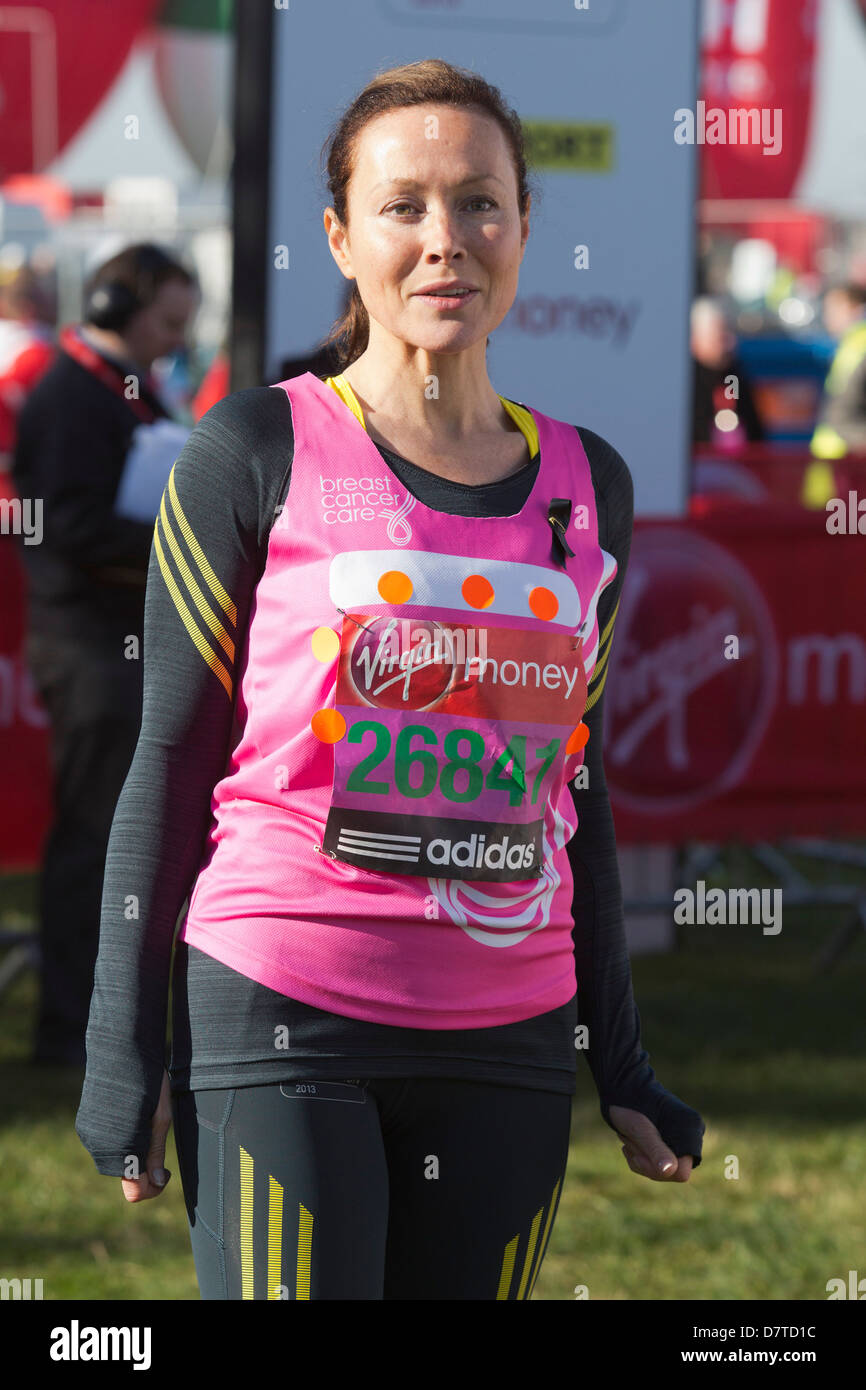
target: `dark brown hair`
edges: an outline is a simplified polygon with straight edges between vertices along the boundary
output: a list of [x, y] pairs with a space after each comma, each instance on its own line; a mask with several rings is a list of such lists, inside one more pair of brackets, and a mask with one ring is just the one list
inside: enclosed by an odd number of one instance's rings
[[[424, 59], [378, 72], [347, 108], [322, 148], [327, 152], [327, 183], [334, 211], [343, 226], [347, 225], [348, 184], [353, 171], [356, 140], [367, 122], [386, 112], [410, 106], [435, 104], [474, 108], [498, 122], [512, 152], [518, 188], [518, 203], [521, 215], [525, 213], [530, 195], [536, 200], [539, 193], [528, 177], [524, 132], [517, 112], [506, 104], [499, 90], [477, 74], [439, 59]], [[369, 318], [355, 282], [346, 311], [335, 321], [324, 343], [336, 347], [342, 371], [365, 351], [369, 335]]]
[[176, 278], [187, 285], [198, 288], [197, 277], [170, 253], [155, 243], [145, 242], [130, 245], [101, 264], [88, 278], [85, 285], [85, 298], [97, 288], [112, 283], [120, 283], [132, 293], [143, 307], [149, 306], [156, 298], [163, 284]]

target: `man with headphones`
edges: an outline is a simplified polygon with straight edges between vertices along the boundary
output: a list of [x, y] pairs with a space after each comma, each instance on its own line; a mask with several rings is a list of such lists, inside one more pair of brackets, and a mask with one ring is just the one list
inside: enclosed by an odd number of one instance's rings
[[44, 848], [40, 893], [42, 980], [33, 1061], [84, 1066], [86, 1028], [98, 939], [104, 864], [114, 809], [136, 747], [141, 717], [141, 646], [146, 578], [154, 521], [120, 513], [114, 506], [134, 437], [142, 428], [170, 418], [150, 373], [152, 363], [180, 349], [199, 296], [195, 275], [157, 245], [142, 243], [127, 247], [99, 267], [87, 283], [83, 323], [61, 329], [56, 359], [22, 406], [12, 469], [18, 495], [42, 504], [42, 540], [36, 545], [20, 544], [28, 591], [27, 662], [51, 723], [54, 818]]

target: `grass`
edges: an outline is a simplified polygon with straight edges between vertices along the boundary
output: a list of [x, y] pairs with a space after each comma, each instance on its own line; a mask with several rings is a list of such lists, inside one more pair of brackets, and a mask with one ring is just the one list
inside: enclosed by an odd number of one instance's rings
[[[866, 1276], [866, 1061], [866, 932], [827, 975], [815, 972], [816, 954], [843, 918], [836, 910], [786, 909], [782, 933], [766, 938], [757, 926], [684, 928], [679, 951], [633, 960], [633, 976], [645, 1043], [659, 1080], [702, 1113], [707, 1126], [702, 1163], [688, 1184], [651, 1183], [629, 1171], [614, 1133], [602, 1123], [589, 1067], [579, 1065], [568, 1173], [546, 1259], [533, 1292], [535, 1300], [573, 1300], [578, 1285], [594, 1300], [824, 1300], [827, 1281], [855, 1269]], [[161, 1199], [132, 1207], [123, 1200], [119, 1180], [100, 1177], [72, 1128], [83, 1073], [27, 1064], [36, 990], [34, 977], [20, 976], [0, 1000], [0, 1154], [4, 1214], [0, 1236], [0, 1275], [43, 1278], [45, 1299], [198, 1299], [173, 1140], [166, 1151], [172, 1180]], [[0, 881], [0, 912], [8, 926], [32, 913], [33, 881], [24, 877]], [[761, 886], [755, 871], [735, 881]]]

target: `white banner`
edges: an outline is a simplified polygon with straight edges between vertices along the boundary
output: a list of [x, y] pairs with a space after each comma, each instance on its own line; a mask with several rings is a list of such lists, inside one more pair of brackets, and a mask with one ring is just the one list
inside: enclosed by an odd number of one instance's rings
[[634, 476], [636, 512], [681, 515], [686, 500], [690, 423], [689, 305], [693, 280], [696, 146], [675, 143], [676, 110], [695, 107], [698, 41], [697, 0], [587, 0], [582, 9], [572, 0], [290, 0], [289, 8], [276, 7], [273, 81], [270, 246], [288, 249], [288, 267], [269, 272], [266, 362], [271, 382], [284, 358], [312, 353], [338, 315], [347, 283], [331, 257], [321, 219], [329, 200], [319, 164], [319, 149], [343, 109], [378, 69], [433, 55], [474, 70], [498, 87], [523, 120], [542, 198], [530, 215], [530, 234], [514, 306], [491, 338], [487, 363], [496, 391], [562, 420], [592, 428], [620, 450]]

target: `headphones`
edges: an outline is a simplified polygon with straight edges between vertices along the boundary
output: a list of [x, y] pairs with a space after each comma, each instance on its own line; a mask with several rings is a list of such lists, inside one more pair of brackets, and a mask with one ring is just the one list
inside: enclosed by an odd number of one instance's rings
[[118, 281], [108, 281], [95, 288], [88, 297], [83, 314], [84, 321], [102, 329], [118, 331], [123, 329], [135, 313], [143, 306], [137, 296], [124, 284]]
[[147, 282], [153, 278], [155, 272], [176, 264], [173, 259], [156, 246], [144, 245], [138, 249], [136, 259], [136, 274], [139, 281], [144, 281], [144, 287], [139, 286], [139, 292], [134, 291], [124, 282], [117, 280], [107, 280], [93, 288], [87, 296], [83, 311], [83, 322], [108, 330], [121, 331], [135, 314], [150, 303], [150, 299], [142, 296], [147, 293]]

